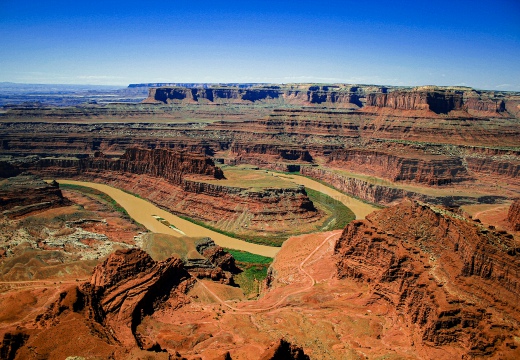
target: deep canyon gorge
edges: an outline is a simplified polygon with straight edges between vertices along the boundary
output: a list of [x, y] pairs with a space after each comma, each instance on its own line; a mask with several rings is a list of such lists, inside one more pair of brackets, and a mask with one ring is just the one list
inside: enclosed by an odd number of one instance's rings
[[[2, 359], [86, 358], [146, 359], [520, 359], [520, 93], [433, 86], [411, 87], [335, 84], [192, 84], [188, 86], [149, 84], [148, 96], [140, 103], [85, 104], [60, 107], [42, 104], [6, 105], [0, 113], [0, 355]], [[145, 214], [158, 231], [138, 222], [117, 200], [88, 183], [112, 186], [151, 204], [157, 209]], [[188, 235], [160, 210], [222, 235], [274, 250], [259, 254], [254, 247], [244, 252], [198, 233]]]

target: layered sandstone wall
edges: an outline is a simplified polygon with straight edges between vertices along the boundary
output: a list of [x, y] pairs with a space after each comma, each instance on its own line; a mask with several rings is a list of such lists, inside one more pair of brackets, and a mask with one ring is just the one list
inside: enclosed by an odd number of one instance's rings
[[502, 158], [495, 159], [491, 157], [466, 157], [467, 169], [478, 175], [488, 175], [497, 176], [501, 178], [509, 178], [517, 180], [520, 180], [520, 160], [514, 159], [500, 159]]
[[373, 203], [387, 206], [393, 204], [406, 198], [418, 200], [433, 204], [448, 206], [458, 206], [475, 203], [493, 203], [494, 201], [504, 199], [499, 197], [488, 196], [479, 198], [462, 196], [433, 196], [407, 190], [393, 186], [366, 181], [361, 179], [340, 174], [331, 170], [303, 165], [300, 169], [300, 174], [323, 181], [348, 194]]
[[164, 149], [156, 149], [152, 150], [137, 148], [129, 148], [120, 159], [110, 159], [106, 158], [100, 153], [95, 157], [80, 159], [47, 158], [41, 159], [29, 166], [42, 173], [57, 171], [54, 176], [73, 175], [79, 175], [86, 171], [109, 171], [125, 173], [140, 174], [160, 177], [168, 180], [177, 185], [182, 185], [185, 175], [196, 175], [207, 176], [216, 179], [222, 179], [224, 176], [222, 170], [215, 166], [214, 162], [208, 157], [201, 155], [175, 151]]
[[154, 102], [170, 103], [178, 101], [189, 102], [197, 102], [201, 101], [218, 102], [226, 101], [233, 102], [244, 101], [253, 102], [263, 100], [270, 100], [279, 98], [282, 94], [279, 89], [273, 88], [254, 89], [230, 88], [195, 88], [173, 87], [150, 88], [148, 98], [143, 102], [148, 103], [156, 103]]
[[394, 91], [389, 93], [373, 93], [367, 95], [367, 106], [382, 107], [386, 107], [394, 109], [407, 110], [430, 110], [436, 113], [447, 113], [452, 110], [457, 110], [462, 109], [463, 103], [463, 98], [462, 93], [446, 92], [414, 91]]
[[[414, 326], [421, 335], [422, 340], [437, 345], [457, 344], [463, 347], [469, 356], [490, 356], [511, 345], [513, 334], [519, 332], [520, 270], [519, 250], [510, 235], [493, 231], [459, 217], [452, 213], [413, 202], [403, 202], [402, 204], [373, 213], [364, 220], [349, 224], [336, 244], [338, 277], [355, 279], [368, 285], [376, 301], [381, 301], [393, 307], [396, 318], [403, 318], [409, 326]], [[496, 310], [488, 311], [492, 303]]]
[[493, 93], [475, 91], [471, 89], [430, 88], [398, 89], [391, 91], [384, 87], [354, 86], [341, 86], [335, 85], [329, 86], [309, 85], [282, 87], [273, 85], [248, 88], [232, 87], [215, 88], [189, 87], [166, 87], [150, 88], [148, 98], [143, 102], [148, 103], [166, 103], [183, 102], [194, 103], [202, 101], [219, 103], [254, 102], [258, 101], [279, 102], [290, 104], [311, 105], [323, 104], [344, 107], [356, 108], [365, 106], [403, 110], [414, 110], [431, 111], [437, 114], [445, 114], [455, 110], [461, 110], [480, 113], [498, 113], [506, 111], [506, 104], [503, 98], [498, 97]]
[[387, 93], [372, 93], [367, 95], [366, 105], [375, 107], [396, 109], [403, 110], [429, 110], [437, 114], [446, 114], [454, 110], [462, 110], [472, 112], [491, 113], [497, 113], [504, 112], [506, 109], [504, 100], [496, 97], [492, 94], [480, 94], [471, 90], [446, 90], [440, 89], [424, 90], [416, 89], [405, 91], [394, 91]]
[[329, 156], [329, 162], [347, 170], [360, 171], [364, 173], [377, 175], [392, 181], [407, 181], [430, 185], [441, 185], [464, 181], [471, 178], [459, 158], [451, 158], [440, 156], [431, 156], [413, 157], [413, 154], [406, 157], [396, 155], [376, 150], [354, 149], [347, 149], [335, 151]]

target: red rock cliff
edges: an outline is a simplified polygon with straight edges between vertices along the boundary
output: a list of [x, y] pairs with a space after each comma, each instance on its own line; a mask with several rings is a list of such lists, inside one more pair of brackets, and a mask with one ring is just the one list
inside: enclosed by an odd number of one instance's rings
[[443, 156], [431, 156], [413, 157], [413, 155], [396, 155], [376, 150], [354, 149], [349, 149], [345, 150], [339, 150], [332, 152], [329, 158], [329, 162], [336, 165], [341, 168], [348, 169], [355, 171], [364, 170], [362, 172], [372, 175], [381, 176], [392, 181], [409, 181], [431, 185], [441, 185], [468, 180], [470, 177], [459, 158], [451, 158]]
[[520, 231], [520, 200], [515, 200], [511, 205], [508, 214], [508, 219], [512, 226], [515, 231]]
[[48, 184], [36, 176], [26, 175], [21, 175], [9, 178], [1, 182], [0, 187], [0, 212], [9, 217], [21, 216], [30, 212], [68, 204], [68, 200], [63, 197], [62, 193], [57, 184]]
[[139, 148], [128, 148], [120, 159], [108, 159], [103, 156], [91, 157], [77, 160], [73, 159], [48, 158], [39, 160], [34, 166], [37, 171], [45, 172], [49, 167], [52, 174], [54, 168], [59, 174], [64, 171], [64, 175], [76, 175], [89, 170], [97, 170], [123, 172], [142, 175], [143, 174], [166, 179], [175, 184], [180, 185], [185, 175], [198, 175], [209, 176], [213, 178], [220, 179], [225, 178], [221, 169], [215, 166], [214, 162], [209, 158], [203, 155], [165, 149], [156, 149], [152, 150]]
[[61, 315], [67, 312], [81, 313], [89, 320], [95, 322], [98, 329], [102, 329], [106, 341], [111, 342], [111, 338], [124, 345], [130, 347], [137, 345], [142, 348], [148, 348], [147, 340], [136, 335], [136, 329], [143, 317], [156, 311], [174, 292], [184, 293], [191, 284], [190, 275], [185, 271], [181, 260], [177, 258], [170, 258], [161, 262], [156, 262], [144, 251], [137, 249], [119, 250], [112, 254], [101, 264], [95, 268], [90, 281], [61, 295], [59, 300], [52, 305], [47, 312], [39, 316], [37, 320], [41, 326], [46, 327], [59, 325]]
[[430, 110], [436, 113], [447, 113], [452, 110], [462, 109], [463, 103], [463, 98], [462, 93], [451, 92], [415, 91], [395, 91], [388, 93], [373, 93], [367, 95], [367, 106], [384, 107], [403, 110]]
[[460, 110], [489, 113], [497, 113], [506, 111], [504, 99], [496, 98], [491, 94], [480, 94], [469, 89], [465, 91], [461, 90], [431, 89], [424, 90], [419, 89], [405, 91], [401, 90], [394, 91], [387, 93], [373, 93], [367, 94], [366, 106], [381, 107], [404, 110], [429, 110], [439, 114], [446, 114], [453, 110]]
[[465, 349], [469, 357], [478, 356], [503, 355], [516, 347], [512, 338], [520, 333], [520, 252], [510, 235], [495, 232], [475, 223], [470, 222], [450, 212], [426, 206], [415, 202], [406, 201], [399, 205], [373, 213], [362, 221], [355, 221], [346, 227], [336, 246], [338, 277], [351, 278], [369, 284], [374, 300], [391, 305], [395, 310], [395, 318], [404, 318], [406, 323], [416, 329], [423, 341], [437, 345], [457, 344]]

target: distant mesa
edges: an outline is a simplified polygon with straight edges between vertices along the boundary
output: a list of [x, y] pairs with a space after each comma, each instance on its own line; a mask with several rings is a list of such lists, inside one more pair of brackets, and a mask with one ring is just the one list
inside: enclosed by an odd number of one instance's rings
[[142, 102], [147, 103], [162, 103], [166, 104], [180, 102], [196, 103], [200, 102], [219, 103], [251, 103], [259, 101], [306, 105], [319, 104], [358, 108], [364, 107], [387, 108], [401, 110], [409, 110], [430, 111], [436, 114], [445, 114], [456, 110], [496, 113], [505, 112], [505, 103], [502, 96], [497, 96], [494, 92], [484, 91], [476, 91], [470, 88], [458, 87], [438, 87], [434, 86], [411, 88], [359, 85], [311, 85], [295, 84], [291, 85], [247, 84], [187, 84], [178, 83], [171, 84], [159, 83], [155, 84], [131, 85], [132, 87], [143, 86], [150, 87], [148, 98]]

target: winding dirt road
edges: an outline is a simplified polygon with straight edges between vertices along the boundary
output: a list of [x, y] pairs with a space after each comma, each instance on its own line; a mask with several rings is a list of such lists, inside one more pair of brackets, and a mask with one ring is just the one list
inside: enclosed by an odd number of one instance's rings
[[220, 303], [230, 309], [243, 314], [249, 314], [249, 315], [257, 313], [266, 312], [273, 310], [279, 307], [286, 301], [288, 297], [301, 293], [305, 292], [311, 289], [316, 283], [316, 281], [303, 267], [321, 247], [330, 241], [334, 237], [339, 237], [341, 234], [341, 232], [330, 235], [323, 240], [298, 266], [298, 270], [307, 276], [311, 280], [309, 285], [307, 287], [296, 290], [286, 294], [281, 298], [274, 304], [266, 307], [261, 308], [247, 309], [243, 309], [235, 307], [229, 304], [221, 298], [211, 290], [201, 281], [197, 279], [196, 280], [200, 285]]

